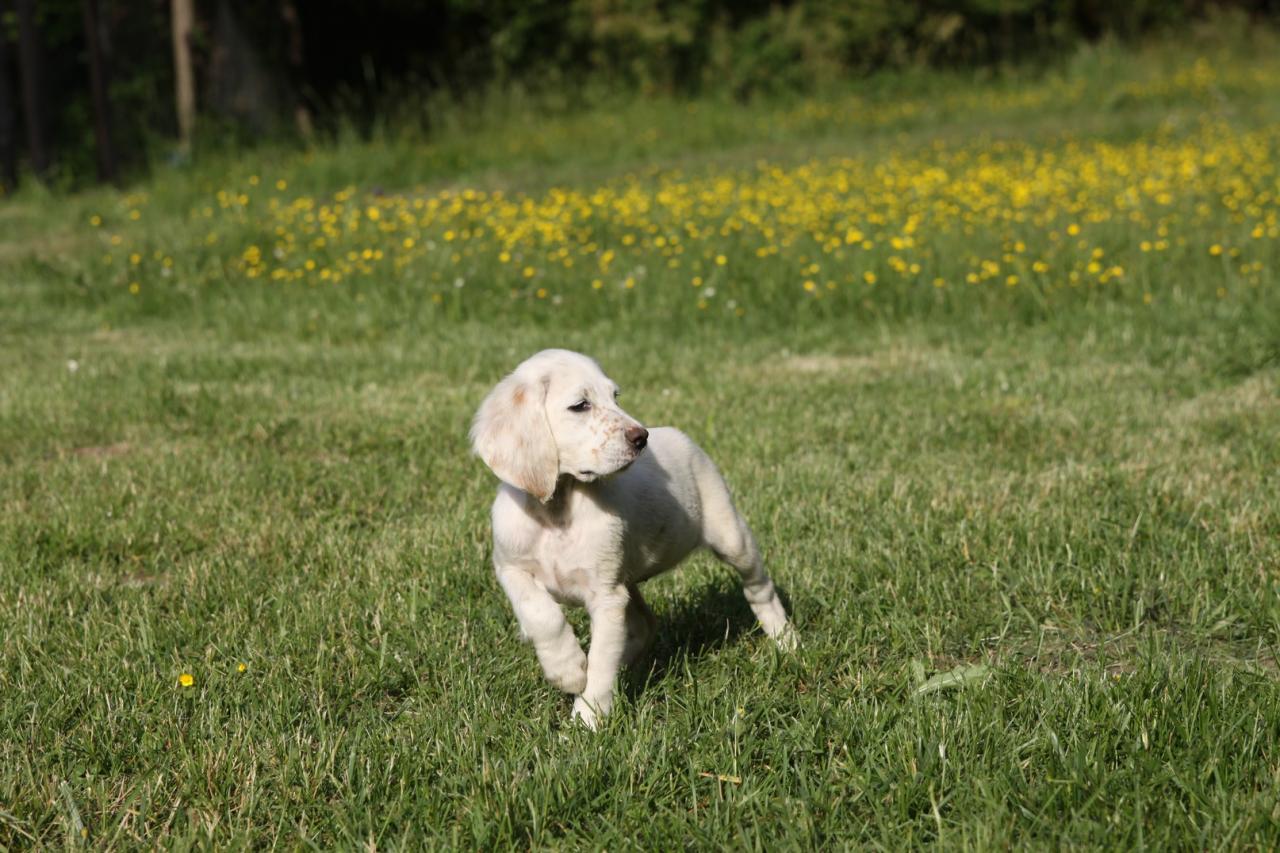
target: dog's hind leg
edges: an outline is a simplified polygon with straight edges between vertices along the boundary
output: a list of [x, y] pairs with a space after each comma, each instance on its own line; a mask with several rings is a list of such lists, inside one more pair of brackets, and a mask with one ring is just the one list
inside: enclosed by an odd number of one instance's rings
[[704, 541], [717, 557], [734, 568], [740, 576], [748, 603], [766, 633], [785, 649], [794, 648], [796, 637], [774, 585], [766, 571], [751, 530], [734, 505], [726, 484], [710, 460], [705, 457], [698, 473], [698, 485], [702, 503]]
[[629, 599], [626, 611], [626, 639], [622, 659], [623, 666], [630, 666], [645, 654], [652, 645], [656, 636], [657, 618], [641, 596], [638, 586], [628, 584]]

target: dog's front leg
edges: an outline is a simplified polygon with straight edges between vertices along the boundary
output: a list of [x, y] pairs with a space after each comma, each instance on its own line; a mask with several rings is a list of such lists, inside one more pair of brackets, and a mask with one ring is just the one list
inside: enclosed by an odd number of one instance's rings
[[626, 613], [629, 597], [625, 586], [619, 585], [594, 599], [590, 606], [591, 628], [591, 640], [588, 655], [586, 689], [575, 699], [573, 715], [590, 729], [596, 729], [599, 720], [608, 714], [612, 706], [614, 686], [620, 668], [626, 641]]
[[534, 648], [547, 680], [554, 686], [567, 693], [582, 694], [588, 683], [586, 658], [560, 606], [545, 589], [538, 585], [527, 571], [517, 566], [497, 567], [498, 579], [509, 598], [522, 631]]

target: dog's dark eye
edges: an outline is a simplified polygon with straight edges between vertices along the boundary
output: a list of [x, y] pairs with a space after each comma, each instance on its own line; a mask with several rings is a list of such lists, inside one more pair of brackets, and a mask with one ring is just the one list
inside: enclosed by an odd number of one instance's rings
[[591, 404], [587, 400], [583, 400], [569, 407], [569, 411], [580, 412], [586, 412], [591, 408]]

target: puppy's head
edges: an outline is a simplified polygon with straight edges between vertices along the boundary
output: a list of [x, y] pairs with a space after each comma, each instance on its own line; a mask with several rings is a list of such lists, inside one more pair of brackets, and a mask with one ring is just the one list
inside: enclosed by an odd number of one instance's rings
[[500, 479], [546, 502], [553, 496], [558, 478], [562, 473], [587, 482], [620, 471], [636, 459], [646, 444], [648, 432], [617, 405], [618, 388], [592, 359], [569, 350], [545, 350], [524, 361], [492, 390], [479, 407], [470, 431], [473, 449]]

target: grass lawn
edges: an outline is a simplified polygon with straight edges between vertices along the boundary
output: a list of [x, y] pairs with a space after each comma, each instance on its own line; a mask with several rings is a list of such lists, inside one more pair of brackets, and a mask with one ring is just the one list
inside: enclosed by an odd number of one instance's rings
[[[311, 150], [212, 154], [126, 189], [63, 195], [28, 189], [0, 204], [0, 847], [55, 845], [85, 837], [96, 846], [762, 848], [1083, 846], [1276, 847], [1280, 839], [1280, 56], [1267, 36], [1260, 45], [1173, 43], [1130, 52], [1101, 49], [1043, 77], [889, 79], [794, 102], [623, 102], [537, 121], [519, 112], [452, 123], [426, 143], [405, 134]], [[467, 422], [486, 390], [526, 355], [550, 345], [592, 353], [624, 388], [626, 408], [649, 425], [677, 424], [702, 444], [725, 472], [792, 612], [803, 647], [783, 655], [758, 632], [731, 572], [704, 556], [645, 587], [662, 627], [651, 661], [625, 674], [614, 714], [597, 734], [569, 725], [569, 700], [545, 684], [490, 570], [488, 508], [496, 481], [466, 447]]]

